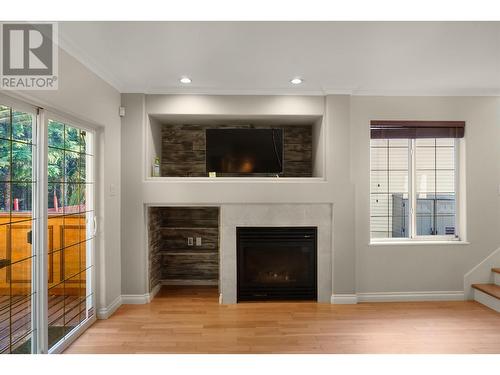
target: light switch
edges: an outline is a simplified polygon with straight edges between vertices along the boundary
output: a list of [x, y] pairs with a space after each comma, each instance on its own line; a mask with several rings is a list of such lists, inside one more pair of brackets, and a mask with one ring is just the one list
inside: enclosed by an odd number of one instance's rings
[[194, 241], [193, 237], [188, 237], [188, 246], [193, 246], [194, 242]]
[[117, 192], [117, 189], [115, 184], [110, 184], [109, 187], [109, 195], [112, 196], [116, 196]]
[[201, 237], [196, 237], [196, 246], [200, 246], [202, 245], [202, 241]]

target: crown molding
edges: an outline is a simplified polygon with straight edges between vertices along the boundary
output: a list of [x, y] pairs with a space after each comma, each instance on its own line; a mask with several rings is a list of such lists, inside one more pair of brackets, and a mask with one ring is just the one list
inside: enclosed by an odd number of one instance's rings
[[296, 89], [292, 90], [282, 89], [239, 89], [193, 88], [169, 87], [152, 89], [145, 87], [132, 87], [126, 89], [125, 93], [143, 93], [149, 95], [162, 94], [166, 95], [170, 94], [181, 95], [262, 95], [317, 96], [339, 95], [358, 96], [383, 96], [406, 97], [416, 96], [425, 97], [444, 97], [448, 96], [465, 97], [469, 96], [476, 97], [500, 97], [500, 89], [491, 88], [489, 89], [467, 89], [445, 90], [398, 90], [376, 89], [336, 89], [336, 88], [317, 90], [307, 89]]
[[100, 66], [97, 62], [85, 53], [77, 45], [60, 33], [59, 36], [59, 48], [65, 51], [88, 69], [114, 88], [120, 93], [124, 93], [125, 89], [118, 78], [108, 71]]
[[[418, 90], [405, 90], [383, 89], [361, 89], [353, 90], [351, 94], [353, 96], [398, 96], [402, 97], [409, 96], [428, 96], [432, 97], [447, 96], [455, 96], [459, 97], [464, 96], [491, 96], [495, 97], [500, 96], [500, 88], [487, 88], [483, 89], [440, 89]], [[330, 90], [326, 90], [328, 96]]]

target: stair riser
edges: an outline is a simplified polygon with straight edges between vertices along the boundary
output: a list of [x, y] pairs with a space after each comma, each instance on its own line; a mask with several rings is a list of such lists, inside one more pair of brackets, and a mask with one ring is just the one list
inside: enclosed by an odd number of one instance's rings
[[498, 273], [494, 273], [494, 282], [495, 284], [500, 286], [500, 274]]
[[478, 290], [474, 290], [474, 299], [478, 302], [500, 313], [500, 299], [491, 296], [483, 292]]

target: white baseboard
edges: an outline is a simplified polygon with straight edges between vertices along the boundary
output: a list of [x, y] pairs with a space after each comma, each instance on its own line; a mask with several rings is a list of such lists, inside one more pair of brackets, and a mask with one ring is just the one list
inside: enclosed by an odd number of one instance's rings
[[97, 318], [100, 319], [107, 319], [121, 306], [122, 302], [122, 296], [118, 296], [109, 306], [103, 308], [99, 308], [97, 311]]
[[221, 292], [219, 295], [219, 304], [223, 304], [223, 295]]
[[145, 293], [147, 294], [133, 295], [122, 295], [122, 304], [146, 304], [150, 302], [150, 293]]
[[331, 303], [334, 304], [357, 304], [358, 300], [358, 298], [356, 294], [335, 294], [331, 296]]
[[358, 293], [357, 296], [359, 302], [401, 302], [424, 301], [461, 301], [465, 299], [463, 291], [426, 291], [424, 292], [398, 292], [376, 293]]
[[496, 311], [500, 313], [500, 300], [497, 298], [491, 296], [479, 290], [474, 290], [474, 300]]
[[465, 274], [464, 279], [464, 291], [466, 299], [470, 300], [474, 299], [474, 290], [470, 285], [475, 284], [489, 283], [493, 282], [492, 268], [500, 266], [500, 247], [489, 255], [482, 261], [471, 270]]
[[143, 304], [150, 303], [151, 301], [160, 290], [162, 285], [157, 284], [150, 293], [139, 295], [124, 295], [118, 296], [109, 306], [97, 309], [97, 319], [107, 319], [123, 304]]
[[429, 292], [395, 292], [373, 293], [341, 294], [335, 294], [331, 296], [331, 304], [355, 304], [359, 302], [396, 302], [429, 301], [461, 301], [465, 299], [463, 291], [431, 291]]
[[154, 287], [150, 293], [141, 294], [133, 295], [122, 295], [121, 298], [121, 303], [124, 304], [146, 304], [151, 302], [151, 301], [161, 288], [161, 287], [160, 283]]

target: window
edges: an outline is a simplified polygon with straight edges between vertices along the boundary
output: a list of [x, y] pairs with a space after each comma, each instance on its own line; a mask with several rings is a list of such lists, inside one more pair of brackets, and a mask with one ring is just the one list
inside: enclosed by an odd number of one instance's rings
[[395, 239], [406, 240], [415, 239], [450, 240], [459, 238], [457, 209], [458, 185], [458, 145], [464, 133], [464, 124], [460, 122], [416, 122], [372, 121], [371, 128], [370, 161], [370, 236], [373, 241], [384, 239]]

